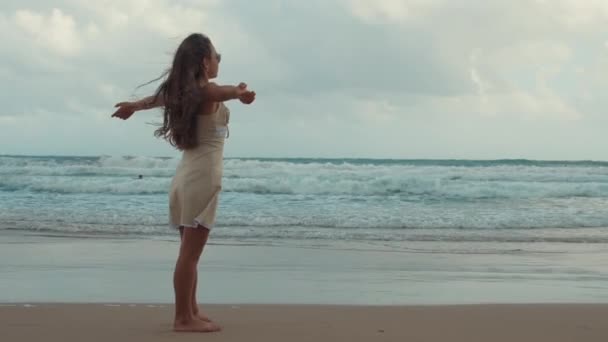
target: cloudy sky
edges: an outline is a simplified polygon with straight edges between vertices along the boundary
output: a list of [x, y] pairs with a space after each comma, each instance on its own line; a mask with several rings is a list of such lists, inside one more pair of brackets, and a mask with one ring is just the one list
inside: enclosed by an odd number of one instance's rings
[[259, 95], [253, 106], [231, 103], [231, 135], [226, 146], [226, 157], [331, 157], [496, 159], [503, 158], [608, 160], [608, 4], [606, 0], [268, 0], [100, 0], [94, 1], [68, 0], [3, 0], [0, 6], [0, 154], [69, 155], [179, 155], [168, 144], [153, 137], [154, 123], [160, 122], [160, 111], [141, 112], [127, 122], [110, 118], [114, 103], [147, 95], [155, 87], [134, 88], [158, 76], [169, 65], [173, 51], [189, 32], [207, 33], [223, 56], [218, 83], [247, 82]]

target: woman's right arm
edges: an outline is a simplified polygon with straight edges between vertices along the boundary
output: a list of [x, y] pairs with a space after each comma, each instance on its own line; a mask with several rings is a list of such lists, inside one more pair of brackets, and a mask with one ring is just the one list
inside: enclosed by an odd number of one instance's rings
[[163, 106], [164, 104], [164, 97], [162, 96], [158, 96], [152, 95], [135, 102], [134, 103], [136, 107], [136, 110], [146, 110], [154, 108]]
[[118, 108], [112, 115], [112, 117], [117, 117], [124, 120], [128, 119], [131, 116], [137, 111], [150, 109], [162, 106], [164, 105], [164, 100], [163, 96], [157, 96], [153, 95], [134, 102], [120, 102], [114, 106]]

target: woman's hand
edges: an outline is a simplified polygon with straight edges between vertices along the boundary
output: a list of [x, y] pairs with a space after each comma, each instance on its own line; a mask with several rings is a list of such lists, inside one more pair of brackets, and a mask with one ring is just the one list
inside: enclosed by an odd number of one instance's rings
[[116, 117], [125, 120], [132, 116], [134, 112], [138, 110], [136, 103], [132, 102], [121, 102], [115, 105], [115, 107], [119, 108], [113, 113], [111, 117]]
[[250, 91], [247, 89], [247, 85], [244, 83], [240, 83], [238, 86], [237, 94], [238, 98], [242, 103], [246, 104], [250, 104], [254, 102], [256, 93], [254, 91]]
[[242, 94], [239, 96], [239, 100], [244, 104], [249, 104], [253, 103], [255, 99], [256, 93], [252, 91], [246, 91], [246, 92]]

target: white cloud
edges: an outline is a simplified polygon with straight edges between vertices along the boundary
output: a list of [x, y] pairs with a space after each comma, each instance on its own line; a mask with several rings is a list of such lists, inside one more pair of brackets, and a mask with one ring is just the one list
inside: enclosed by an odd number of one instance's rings
[[480, 114], [489, 116], [506, 115], [528, 119], [545, 119], [566, 120], [581, 119], [583, 114], [564, 98], [558, 95], [553, 88], [552, 78], [561, 73], [566, 65], [570, 60], [572, 53], [570, 48], [562, 43], [548, 41], [522, 41], [521, 43], [489, 50], [475, 49], [471, 54], [471, 81], [475, 84], [479, 101], [478, 106]]
[[381, 99], [355, 99], [351, 100], [353, 111], [362, 121], [365, 125], [369, 125], [372, 127], [381, 124], [386, 124], [391, 122], [395, 122], [400, 113], [400, 108], [389, 101], [390, 100], [379, 98]]
[[109, 31], [128, 30], [140, 26], [153, 33], [172, 38], [191, 32], [199, 32], [209, 25], [209, 12], [220, 5], [220, 1], [212, 0], [205, 0], [191, 2], [159, 0], [155, 1], [145, 0], [102, 0], [82, 4], [78, 2], [78, 7], [83, 7], [92, 12], [98, 17], [103, 18], [104, 28]]
[[7, 125], [11, 125], [16, 123], [17, 122], [17, 118], [13, 116], [0, 116], [0, 123]]
[[520, 91], [499, 95], [494, 95], [490, 101], [494, 107], [489, 109], [504, 115], [509, 115], [521, 118], [527, 120], [552, 119], [565, 120], [577, 120], [582, 118], [581, 113], [574, 109], [561, 98], [548, 89], [541, 89], [533, 93]]
[[99, 84], [98, 88], [101, 94], [107, 98], [110, 99], [116, 99], [119, 93], [116, 86], [112, 84], [104, 83], [100, 84]]
[[401, 22], [413, 16], [419, 16], [425, 14], [434, 7], [439, 5], [442, 1], [440, 0], [384, 0], [380, 1], [366, 0], [346, 0], [346, 4], [354, 16], [362, 20], [369, 22], [379, 22], [386, 21]]
[[[46, 148], [48, 139], [57, 139], [51, 146], [61, 146], [63, 137], [44, 133], [63, 129], [54, 119], [69, 120], [72, 129], [87, 131], [94, 125], [96, 130], [131, 129], [140, 149], [124, 153], [155, 153], [162, 143], [151, 138], [152, 128], [143, 122], [158, 121], [154, 113], [141, 115], [142, 121], [116, 122], [107, 120], [115, 102], [129, 98], [136, 86], [156, 77], [169, 65], [173, 51], [188, 32], [207, 32], [223, 55], [220, 82], [247, 81], [258, 93], [258, 102], [247, 109], [231, 103], [235, 126], [229, 149], [231, 155], [309, 155], [333, 153], [354, 156], [400, 156], [398, 146], [416, 146], [419, 157], [461, 153], [461, 158], [492, 154], [491, 146], [510, 146], [504, 131], [530, 129], [517, 143], [539, 152], [551, 150], [537, 142], [532, 128], [555, 127], [573, 128], [568, 134], [574, 138], [593, 134], [584, 128], [608, 124], [603, 113], [608, 103], [603, 93], [607, 87], [608, 1], [584, 0], [499, 0], [495, 1], [397, 0], [374, 1], [354, 0], [266, 1], [174, 0], [102, 0], [98, 1], [58, 0], [54, 2], [9, 0], [0, 12], [0, 75], [8, 80], [0, 92], [8, 98], [0, 114], [0, 138], [18, 127], [32, 127], [32, 143]], [[109, 143], [90, 139], [77, 150], [109, 154]], [[272, 142], [258, 133], [271, 130], [275, 134]], [[488, 139], [485, 152], [473, 138]], [[391, 132], [388, 136], [399, 143], [383, 142], [385, 130]], [[433, 134], [433, 143], [418, 143]], [[574, 151], [570, 145], [550, 148]], [[139, 90], [138, 95], [146, 94], [153, 86]], [[463, 129], [480, 129], [465, 136]], [[125, 146], [117, 144], [112, 151], [121, 151]], [[336, 149], [326, 149], [336, 140]], [[596, 157], [605, 152], [596, 147]], [[65, 147], [74, 145], [66, 137]], [[567, 132], [555, 130], [544, 135]], [[278, 147], [279, 138], [287, 142]]]
[[376, 1], [356, 0], [351, 0], [350, 5], [354, 15], [366, 21], [381, 20], [385, 19], [390, 20], [401, 20], [407, 17], [408, 13], [408, 9], [404, 1], [396, 0], [389, 0], [377, 2]]
[[511, 68], [519, 68], [529, 66], [539, 67], [542, 66], [560, 66], [569, 61], [573, 53], [571, 48], [564, 41], [550, 40], [523, 40], [516, 43], [498, 47], [486, 52], [486, 57], [491, 59], [493, 64], [501, 67], [501, 70], [514, 70]]
[[475, 49], [471, 52], [470, 59], [470, 75], [472, 83], [474, 84], [477, 90], [477, 94], [479, 99], [479, 112], [483, 115], [493, 115], [496, 113], [493, 111], [488, 111], [487, 109], [489, 98], [488, 100], [487, 91], [489, 86], [481, 77], [477, 67], [478, 60], [481, 53], [481, 49]]
[[100, 16], [104, 19], [106, 29], [111, 30], [122, 30], [126, 28], [129, 23], [129, 15], [121, 11], [121, 9], [113, 7], [100, 6], [98, 8]]
[[17, 26], [28, 34], [38, 45], [62, 56], [72, 56], [78, 54], [81, 49], [81, 40], [76, 23], [73, 17], [64, 13], [59, 9], [54, 8], [49, 14], [40, 13], [28, 10], [18, 10], [14, 16], [14, 21]]
[[605, 25], [608, 19], [608, 1], [602, 0], [537, 0], [536, 2], [541, 5], [543, 12], [557, 20], [571, 30], [583, 30], [594, 29], [601, 25]]

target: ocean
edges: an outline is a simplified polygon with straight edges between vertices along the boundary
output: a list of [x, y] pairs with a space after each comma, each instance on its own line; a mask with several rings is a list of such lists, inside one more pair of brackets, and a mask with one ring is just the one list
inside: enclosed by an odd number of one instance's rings
[[[608, 162], [582, 161], [486, 160], [270, 159], [264, 158], [227, 158], [224, 162], [224, 178], [217, 223], [213, 230], [201, 263], [201, 301], [223, 303], [415, 304], [550, 302], [608, 302]], [[0, 302], [172, 302], [171, 276], [180, 237], [168, 224], [168, 189], [180, 157], [107, 156], [85, 157], [0, 155]]]
[[[212, 238], [243, 242], [292, 240], [316, 242], [385, 242], [397, 247], [410, 241], [450, 241], [608, 243], [608, 162], [507, 160], [483, 161], [453, 160], [296, 159], [246, 159], [230, 158], [225, 160], [224, 178], [217, 225]], [[0, 156], [0, 230], [65, 234], [158, 237], [176, 234], [168, 226], [168, 189], [179, 158], [153, 157], [118, 157]]]

